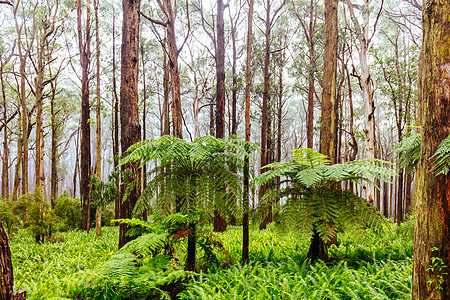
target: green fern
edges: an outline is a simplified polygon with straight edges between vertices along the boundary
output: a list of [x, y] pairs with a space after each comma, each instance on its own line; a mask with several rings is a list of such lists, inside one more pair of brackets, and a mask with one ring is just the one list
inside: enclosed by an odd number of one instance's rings
[[447, 175], [450, 169], [450, 135], [449, 135], [441, 142], [438, 148], [432, 158], [435, 165], [433, 167], [431, 171], [436, 173], [436, 176], [442, 174]]
[[394, 149], [393, 152], [394, 156], [398, 159], [398, 167], [401, 169], [406, 168], [407, 173], [410, 173], [416, 169], [419, 160], [420, 148], [420, 134], [416, 133], [404, 138]]
[[379, 160], [361, 160], [338, 164], [330, 165], [330, 161], [327, 156], [309, 149], [298, 149], [294, 151], [294, 162], [276, 163], [266, 166], [269, 170], [254, 180], [260, 186], [278, 177], [281, 179], [277, 185], [273, 187], [271, 192], [266, 193], [260, 204], [260, 211], [265, 211], [265, 207], [278, 199], [283, 199], [285, 203], [281, 211], [281, 221], [294, 227], [301, 226], [306, 227], [317, 233], [324, 242], [336, 235], [336, 230], [344, 228], [350, 224], [360, 224], [381, 230], [380, 222], [382, 218], [381, 214], [371, 205], [362, 198], [349, 191], [342, 191], [336, 185], [347, 180], [360, 184], [364, 181], [372, 182], [373, 177], [388, 181], [394, 175], [393, 170], [383, 167], [386, 162]]

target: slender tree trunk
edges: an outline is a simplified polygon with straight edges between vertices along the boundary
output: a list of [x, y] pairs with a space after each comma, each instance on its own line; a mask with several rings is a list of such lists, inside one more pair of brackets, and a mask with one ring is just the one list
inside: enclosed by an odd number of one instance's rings
[[[245, 141], [250, 143], [250, 105], [251, 73], [251, 65], [252, 43], [252, 30], [253, 18], [254, 0], [249, 0], [248, 26], [247, 37], [247, 48], [246, 69], [245, 84], [246, 82], [245, 91]], [[250, 152], [247, 143], [246, 146], [247, 154], [244, 159], [245, 160], [243, 174], [244, 177], [243, 182], [243, 234], [242, 263], [244, 264], [248, 262], [249, 258], [249, 218], [250, 202], [249, 169], [250, 168], [249, 161]]]
[[163, 112], [164, 114], [164, 118], [163, 135], [170, 135], [170, 97], [169, 99], [170, 93], [170, 74], [169, 65], [167, 61], [167, 55], [164, 51], [164, 58], [163, 62], [164, 66], [163, 75], [163, 82], [164, 98], [164, 102], [163, 104], [164, 108]]
[[[353, 5], [350, 0], [346, 0], [357, 35], [360, 43], [360, 47], [359, 51], [360, 55], [360, 62], [361, 72], [360, 83], [363, 95], [364, 108], [363, 106], [365, 122], [365, 129], [364, 129], [366, 144], [365, 143], [366, 158], [373, 159], [375, 158], [376, 147], [375, 134], [374, 117], [375, 107], [372, 92], [372, 84], [370, 75], [368, 55], [370, 42], [369, 33], [369, 17], [370, 13], [369, 0], [365, 0], [362, 9], [363, 22], [362, 27], [358, 22], [354, 12]], [[374, 204], [375, 190], [374, 185], [370, 183], [366, 183], [366, 190], [365, 188], [366, 200], [370, 203]]]
[[20, 180], [21, 180], [20, 175], [20, 169], [22, 162], [22, 149], [23, 149], [22, 145], [23, 137], [22, 137], [19, 132], [18, 141], [17, 152], [17, 156], [15, 168], [14, 184], [13, 189], [13, 200], [14, 202], [18, 200], [19, 196], [19, 192]]
[[[22, 166], [22, 193], [24, 194], [28, 193], [28, 163], [29, 159], [28, 150], [28, 113], [26, 97], [26, 80], [25, 76], [26, 68], [26, 60], [27, 56], [23, 54], [23, 48], [21, 37], [21, 33], [22, 27], [18, 24], [17, 13], [20, 1], [17, 1], [16, 6], [13, 11], [14, 13], [15, 25], [17, 36], [17, 44], [19, 56], [20, 66], [20, 101], [22, 113], [21, 117], [22, 133], [21, 149], [17, 150], [23, 153], [21, 154], [22, 158], [21, 162]], [[16, 195], [12, 195], [17, 199], [18, 195], [18, 190], [15, 186], [15, 191]]]
[[[215, 52], [216, 60], [216, 77], [217, 81], [216, 94], [216, 111], [215, 115], [216, 125], [216, 138], [224, 138], [225, 134], [225, 62], [225, 50], [224, 27], [224, 5], [223, 0], [217, 0], [217, 24], [216, 53]], [[224, 211], [219, 210], [216, 202], [216, 207], [214, 211], [214, 232], [222, 232], [226, 230], [227, 226], [226, 220], [224, 216]], [[223, 202], [223, 199], [219, 200]]]
[[[139, 22], [140, 0], [122, 0], [123, 10], [122, 43], [120, 101], [121, 136], [122, 154], [132, 145], [141, 140], [141, 128], [139, 123], [138, 104], [138, 81], [139, 71], [138, 67], [139, 39]], [[139, 184], [136, 184], [126, 200], [122, 201], [120, 210], [121, 218], [131, 218], [131, 214], [135, 204], [139, 196]], [[126, 235], [128, 229], [125, 224], [121, 224], [119, 235], [119, 249], [133, 238]], [[140, 174], [139, 165], [136, 163], [123, 166], [123, 172], [131, 172], [131, 174]], [[127, 178], [123, 181], [125, 185], [131, 183], [132, 178]], [[139, 180], [138, 177], [133, 179]]]
[[58, 160], [57, 153], [58, 149], [57, 132], [55, 105], [56, 88], [52, 83], [52, 90], [50, 102], [51, 124], [51, 191], [50, 196], [51, 206], [53, 210], [55, 206], [55, 202], [58, 192], [58, 174], [57, 169], [58, 165], [57, 158]]
[[0, 70], [0, 83], [2, 87], [2, 91], [3, 107], [4, 109], [3, 114], [3, 118], [5, 123], [4, 125], [3, 148], [3, 153], [2, 176], [2, 193], [1, 195], [3, 199], [9, 199], [9, 158], [8, 135], [8, 127], [6, 122], [7, 118], [7, 114], [6, 97], [5, 86], [3, 76], [3, 61], [1, 61]]
[[178, 49], [176, 45], [175, 26], [175, 20], [173, 16], [172, 8], [170, 3], [168, 3], [167, 8], [169, 15], [167, 23], [167, 33], [169, 53], [169, 61], [171, 80], [172, 102], [172, 111], [173, 133], [174, 136], [183, 139], [182, 122], [181, 97], [180, 86], [180, 78], [178, 62]]
[[[261, 173], [266, 171], [262, 168], [268, 164], [268, 157], [267, 148], [268, 138], [267, 138], [269, 129], [268, 124], [268, 116], [269, 94], [269, 85], [270, 75], [269, 71], [270, 61], [270, 46], [271, 24], [270, 16], [271, 16], [271, 0], [266, 0], [266, 5], [265, 34], [265, 51], [263, 75], [264, 76], [263, 89], [263, 96], [261, 112], [261, 140], [260, 145], [261, 145], [260, 168]], [[259, 199], [260, 203], [267, 189], [267, 184], [260, 186], [259, 195]], [[264, 216], [260, 224], [259, 229], [265, 229], [267, 225], [269, 220]], [[270, 215], [272, 208], [270, 204], [263, 213], [265, 215]]]
[[397, 201], [396, 206], [397, 204], [396, 211], [396, 216], [395, 218], [398, 226], [400, 226], [400, 225], [403, 220], [403, 193], [404, 173], [404, 169], [400, 170], [399, 175], [397, 179]]
[[229, 11], [231, 27], [232, 50], [233, 54], [232, 55], [232, 98], [231, 127], [231, 135], [237, 135], [237, 93], [238, 89], [237, 84], [237, 76], [236, 71], [237, 57], [236, 34], [236, 29], [235, 24], [231, 16], [231, 6], [229, 6]]
[[308, 94], [307, 132], [307, 147], [312, 149], [314, 145], [314, 106], [315, 84], [315, 64], [316, 62], [314, 52], [315, 43], [314, 40], [315, 28], [316, 10], [314, 10], [314, 0], [310, 0], [310, 8], [309, 31], [309, 48], [310, 62]]
[[[115, 46], [115, 10], [113, 5], [113, 25], [112, 54], [112, 69], [113, 91], [114, 112], [113, 123], [114, 132], [113, 145], [114, 170], [118, 171], [117, 170], [119, 155], [119, 101], [117, 93], [116, 72]], [[116, 178], [116, 182], [117, 186], [119, 192], [114, 201], [115, 205], [115, 219], [120, 218], [120, 201], [121, 197], [119, 195], [121, 194], [120, 189], [120, 178]]]
[[[95, 173], [98, 178], [102, 181], [101, 160], [101, 114], [100, 81], [100, 48], [99, 25], [99, 19], [98, 15], [99, 1], [101, 0], [94, 0], [95, 33], [96, 41], [96, 162]], [[102, 235], [101, 223], [102, 209], [101, 204], [99, 204], [96, 211], [96, 236], [99, 237]]]
[[[416, 181], [415, 222], [415, 233], [413, 265], [412, 299], [450, 299], [450, 277], [447, 273], [450, 265], [450, 174], [438, 175], [430, 171], [435, 161], [430, 158], [435, 152], [442, 140], [450, 134], [448, 123], [450, 119], [450, 83], [449, 79], [450, 69], [450, 23], [448, 18], [450, 14], [450, 2], [433, 0], [434, 1], [424, 1], [423, 19], [422, 96], [422, 102], [420, 106], [421, 116], [421, 147]], [[436, 262], [432, 257], [439, 257], [437, 261], [448, 267], [441, 270], [429, 267], [435, 266]]]
[[89, 0], [86, 2], [86, 23], [84, 40], [83, 41], [82, 23], [81, 0], [77, 0], [77, 23], [78, 37], [82, 74], [81, 79], [82, 83], [81, 98], [81, 141], [80, 145], [81, 155], [81, 169], [80, 192], [82, 204], [82, 229], [89, 231], [90, 229], [90, 208], [91, 204], [90, 189], [91, 167], [91, 154], [90, 131], [89, 80], [89, 69], [91, 58], [90, 43], [91, 39], [90, 24], [90, 9]]
[[[144, 53], [144, 49], [142, 45], [141, 46], [141, 56], [142, 68], [143, 90], [143, 102], [142, 107], [143, 105], [142, 116], [142, 140], [146, 140], [146, 126], [147, 104], [146, 82], [145, 64]], [[147, 176], [146, 178], [147, 170], [147, 166], [145, 163], [142, 168], [141, 193], [142, 193], [146, 187], [147, 183]], [[144, 212], [142, 216], [143, 220], [147, 221], [148, 209], [150, 208], [147, 208]]]

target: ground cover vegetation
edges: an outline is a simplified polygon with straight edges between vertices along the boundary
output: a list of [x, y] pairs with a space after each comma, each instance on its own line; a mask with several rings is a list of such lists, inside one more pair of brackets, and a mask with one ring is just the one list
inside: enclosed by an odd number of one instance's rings
[[[95, 231], [88, 233], [81, 231], [58, 232], [55, 237], [59, 242], [34, 243], [32, 236], [22, 229], [11, 235], [11, 251], [16, 273], [16, 289], [25, 288], [30, 299], [47, 299], [67, 297], [82, 299], [150, 299], [179, 293], [175, 299], [262, 299], [405, 299], [410, 298], [413, 243], [413, 219], [399, 227], [387, 222], [382, 234], [377, 234], [368, 229], [352, 229], [339, 236], [337, 245], [331, 247], [329, 251], [332, 262], [312, 264], [305, 260], [308, 249], [308, 230], [287, 231], [274, 224], [261, 232], [254, 226], [250, 231], [250, 264], [243, 266], [237, 263], [226, 265], [208, 263], [194, 274], [184, 271], [184, 262], [186, 254], [187, 240], [179, 241], [174, 250], [176, 259], [170, 260], [165, 254], [149, 255], [141, 249], [152, 250], [165, 246], [147, 243], [145, 248], [141, 246], [138, 260], [131, 253], [133, 247], [117, 252], [118, 227], [104, 227], [102, 237], [95, 237]], [[232, 225], [226, 232], [216, 234], [233, 261], [239, 261], [241, 254], [240, 244], [242, 240], [241, 227]], [[221, 262], [225, 254], [215, 251]], [[202, 252], [198, 260], [207, 259]], [[165, 236], [157, 241], [164, 240]]]

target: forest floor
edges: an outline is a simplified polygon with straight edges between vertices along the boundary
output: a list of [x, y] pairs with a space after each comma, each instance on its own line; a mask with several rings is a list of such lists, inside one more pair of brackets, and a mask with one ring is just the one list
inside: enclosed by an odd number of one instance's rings
[[[271, 225], [268, 229], [261, 231], [253, 228], [250, 233], [250, 264], [242, 266], [238, 263], [224, 268], [213, 266], [188, 282], [186, 288], [176, 297], [182, 299], [410, 299], [411, 287], [413, 243], [413, 223], [411, 219], [399, 228], [392, 223], [386, 224], [383, 234], [376, 234], [369, 230], [352, 230], [338, 235], [338, 244], [329, 248], [330, 262], [326, 263], [321, 262], [311, 265], [305, 261], [310, 236], [301, 232], [283, 232]], [[11, 238], [11, 247], [14, 269], [15, 289], [27, 289], [29, 299], [45, 299], [78, 298], [75, 285], [83, 285], [81, 279], [99, 264], [108, 260], [116, 252], [118, 241], [118, 227], [105, 227], [101, 238], [95, 238], [95, 229], [88, 233], [77, 230], [56, 234], [56, 242], [35, 243], [32, 237], [25, 231], [16, 232]], [[217, 234], [235, 262], [240, 262], [242, 242], [242, 227], [229, 226], [226, 232]]]

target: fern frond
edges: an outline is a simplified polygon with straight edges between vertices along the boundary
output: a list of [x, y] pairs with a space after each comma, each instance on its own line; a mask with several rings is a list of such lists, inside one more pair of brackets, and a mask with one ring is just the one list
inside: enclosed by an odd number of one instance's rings
[[165, 233], [149, 233], [141, 236], [129, 242], [123, 246], [120, 250], [121, 252], [134, 253], [143, 257], [156, 254], [161, 251], [164, 247], [167, 241], [168, 233], [164, 232]]
[[447, 175], [450, 169], [450, 135], [443, 140], [442, 141], [438, 147], [438, 148], [435, 153], [431, 158], [434, 164], [433, 169], [432, 167], [431, 171], [436, 173], [436, 176], [442, 174]]
[[418, 163], [420, 151], [421, 143], [420, 139], [420, 134], [416, 133], [404, 138], [394, 149], [393, 152], [394, 156], [398, 159], [398, 168], [405, 168], [408, 173], [414, 171]]

